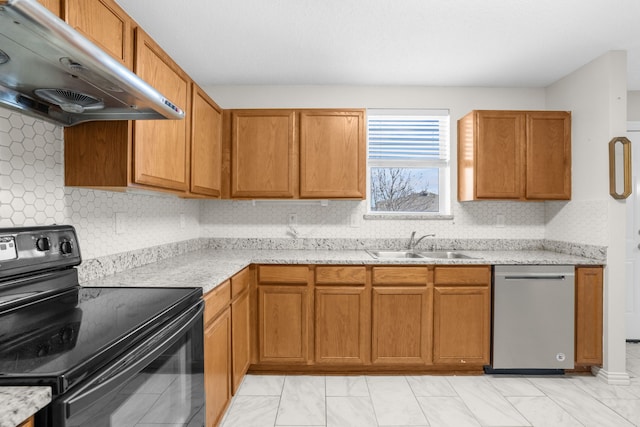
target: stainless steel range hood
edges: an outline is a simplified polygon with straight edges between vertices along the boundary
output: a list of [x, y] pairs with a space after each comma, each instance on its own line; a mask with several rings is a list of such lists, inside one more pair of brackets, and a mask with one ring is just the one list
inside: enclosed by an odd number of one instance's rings
[[0, 0], [0, 105], [65, 126], [69, 126], [86, 121], [113, 120], [184, 119], [184, 111], [165, 98], [156, 90], [49, 11], [35, 0]]

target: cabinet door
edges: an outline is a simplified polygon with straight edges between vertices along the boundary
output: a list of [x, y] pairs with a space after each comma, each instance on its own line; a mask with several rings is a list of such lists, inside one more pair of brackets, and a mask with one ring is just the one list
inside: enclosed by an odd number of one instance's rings
[[434, 293], [434, 331], [433, 344], [434, 354], [433, 359], [435, 364], [475, 364], [482, 365], [490, 363], [490, 306], [490, 286], [436, 286]]
[[32, 416], [19, 425], [18, 427], [33, 427], [35, 426], [34, 417]]
[[249, 294], [248, 289], [235, 300], [231, 303], [232, 325], [232, 368], [233, 372], [232, 379], [232, 391], [235, 394], [244, 376], [248, 369], [250, 361], [250, 315]]
[[133, 181], [136, 183], [170, 189], [186, 191], [189, 185], [188, 177], [190, 153], [189, 135], [191, 85], [190, 79], [152, 39], [139, 28], [136, 28], [136, 46], [135, 73], [174, 103], [185, 110], [187, 117], [183, 120], [152, 120], [134, 121], [134, 156]]
[[366, 160], [365, 123], [363, 111], [304, 111], [300, 113], [300, 198], [365, 198], [365, 174]]
[[571, 196], [571, 117], [569, 112], [547, 112], [542, 111], [527, 113], [526, 118], [527, 137], [526, 142], [526, 199], [550, 199], [569, 200]]
[[330, 288], [315, 288], [315, 362], [321, 364], [365, 364], [369, 359], [368, 354], [370, 331], [370, 297], [364, 287], [335, 286]]
[[501, 111], [478, 111], [475, 124], [476, 140], [475, 152], [476, 160], [475, 170], [476, 184], [476, 197], [494, 199], [518, 199], [524, 196], [524, 180], [525, 121], [523, 112]]
[[38, 0], [38, 2], [44, 6], [54, 14], [59, 17], [63, 19], [62, 12], [61, 1], [63, 0]]
[[602, 365], [603, 329], [603, 272], [601, 267], [581, 267], [576, 269], [576, 301], [575, 320], [576, 328], [575, 343], [576, 364], [589, 365]]
[[219, 197], [221, 193], [222, 140], [222, 111], [208, 95], [197, 85], [193, 84], [192, 102], [191, 135], [191, 182], [190, 189], [192, 193], [215, 197]]
[[430, 301], [427, 287], [405, 287], [383, 288], [373, 287], [372, 314], [372, 364], [424, 364], [430, 362], [431, 339], [430, 330]]
[[132, 33], [131, 18], [112, 0], [65, 0], [66, 14], [65, 19], [68, 24], [113, 57], [130, 69], [132, 68]]
[[204, 366], [206, 406], [206, 426], [211, 427], [218, 425], [231, 398], [231, 386], [230, 382], [231, 372], [231, 358], [230, 354], [231, 336], [231, 318], [229, 309], [226, 309], [220, 316], [206, 327], [204, 333], [204, 353], [205, 361]]
[[231, 196], [239, 198], [246, 197], [272, 197], [291, 198], [295, 196], [297, 192], [295, 174], [298, 168], [298, 151], [295, 141], [295, 113], [290, 110], [256, 110], [251, 111], [233, 111], [231, 121]]
[[259, 345], [259, 362], [300, 363], [306, 363], [308, 359], [309, 322], [308, 318], [309, 298], [307, 286], [282, 286], [262, 285], [258, 287]]

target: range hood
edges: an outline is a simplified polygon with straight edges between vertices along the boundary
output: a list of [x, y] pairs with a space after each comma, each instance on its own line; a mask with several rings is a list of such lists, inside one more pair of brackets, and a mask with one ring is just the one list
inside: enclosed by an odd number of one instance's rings
[[120, 63], [72, 28], [35, 0], [0, 0], [0, 105], [64, 126], [69, 126], [86, 121], [113, 120], [182, 119], [185, 112]]

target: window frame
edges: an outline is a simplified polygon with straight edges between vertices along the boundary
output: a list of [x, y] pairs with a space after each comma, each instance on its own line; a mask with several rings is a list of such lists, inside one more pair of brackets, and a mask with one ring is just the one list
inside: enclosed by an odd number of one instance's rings
[[[366, 152], [367, 159], [366, 168], [366, 178], [367, 188], [366, 194], [367, 206], [365, 219], [391, 219], [395, 218], [402, 219], [447, 219], [451, 218], [451, 138], [450, 110], [443, 109], [368, 109], [366, 132], [367, 137]], [[448, 127], [446, 135], [440, 137], [440, 146], [446, 143], [446, 160], [438, 159], [424, 159], [420, 160], [412, 159], [391, 160], [387, 159], [370, 159], [369, 120], [381, 116], [403, 116], [446, 117]], [[372, 169], [381, 167], [392, 168], [437, 168], [439, 172], [438, 199], [438, 212], [429, 212], [395, 211], [372, 211], [371, 178]]]

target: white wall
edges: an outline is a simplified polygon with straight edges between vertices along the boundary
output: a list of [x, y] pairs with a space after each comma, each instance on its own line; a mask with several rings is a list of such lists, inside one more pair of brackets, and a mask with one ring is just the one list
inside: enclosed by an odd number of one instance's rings
[[[442, 238], [523, 238], [542, 239], [544, 235], [544, 203], [497, 202], [457, 203], [455, 194], [452, 209], [454, 220], [363, 220], [362, 216], [366, 211], [366, 202], [336, 202], [325, 208], [313, 206], [275, 204], [254, 206], [247, 202], [204, 201], [201, 217], [202, 235], [213, 237], [286, 237], [286, 213], [298, 213], [300, 225], [299, 230], [304, 237], [404, 237], [414, 229], [424, 233], [435, 233]], [[456, 175], [456, 120], [473, 109], [545, 109], [545, 89], [485, 88], [452, 88], [389, 86], [385, 87], [359, 86], [212, 86], [205, 89], [222, 108], [426, 108], [449, 109], [451, 118], [452, 164], [451, 172], [452, 188], [457, 188]], [[505, 228], [495, 226], [497, 214], [505, 215]], [[356, 227], [352, 227], [352, 218], [356, 219]]]
[[626, 62], [626, 52], [609, 52], [565, 77], [547, 88], [547, 109], [564, 109], [573, 111], [572, 135], [573, 181], [573, 200], [564, 206], [552, 205], [548, 216], [547, 238], [572, 239], [571, 230], [566, 230], [562, 225], [572, 221], [583, 223], [590, 221], [593, 213], [584, 208], [588, 206], [595, 207], [604, 220], [599, 225], [604, 244], [608, 247], [605, 282], [604, 368], [602, 374], [608, 381], [629, 381], [625, 373], [625, 327], [624, 318], [625, 296], [625, 252], [626, 212], [625, 201], [619, 201], [609, 197], [608, 142], [613, 136], [625, 136], [627, 119]]
[[628, 91], [627, 96], [627, 121], [640, 121], [640, 91]]
[[[28, 226], [66, 223], [74, 225], [78, 231], [82, 257], [86, 259], [200, 237], [199, 217], [200, 207], [198, 200], [185, 200], [174, 197], [117, 193], [64, 187], [63, 150], [63, 128], [0, 107], [0, 227]], [[125, 234], [115, 234], [115, 213], [120, 215], [125, 229]], [[185, 228], [180, 228], [180, 214], [184, 214]]]

